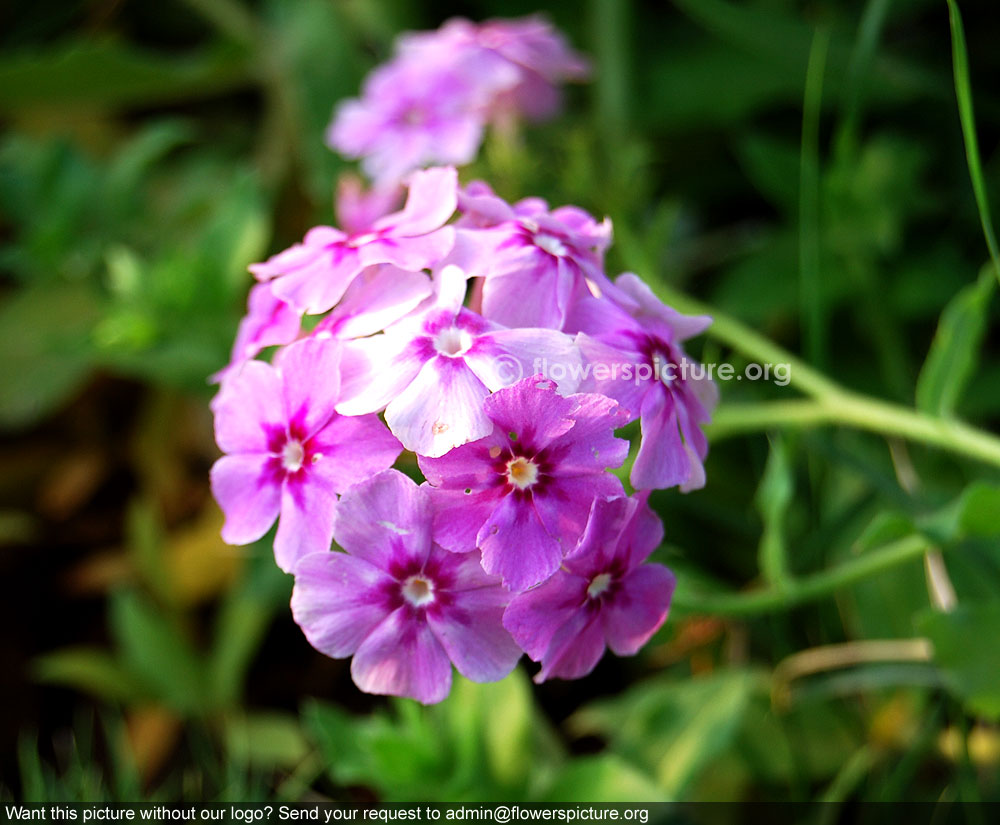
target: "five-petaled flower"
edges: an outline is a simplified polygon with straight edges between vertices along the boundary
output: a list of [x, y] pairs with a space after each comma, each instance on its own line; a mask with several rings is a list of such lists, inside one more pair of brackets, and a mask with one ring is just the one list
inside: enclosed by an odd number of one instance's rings
[[379, 264], [391, 264], [406, 271], [418, 271], [433, 265], [448, 253], [454, 242], [454, 228], [445, 225], [455, 210], [457, 202], [457, 176], [454, 168], [437, 168], [414, 172], [408, 180], [409, 193], [402, 211], [379, 218], [367, 229], [349, 234], [329, 226], [315, 227], [307, 233], [303, 241], [250, 268], [260, 281], [276, 279], [272, 286], [274, 294], [301, 313], [312, 314], [324, 313], [334, 307], [351, 284], [365, 268]]
[[512, 670], [522, 652], [502, 626], [502, 613], [510, 598], [497, 579], [482, 571], [477, 552], [451, 553], [438, 546], [432, 530], [430, 493], [397, 471], [388, 470], [351, 489], [342, 497], [334, 527], [334, 538], [346, 552], [318, 552], [303, 558], [295, 568], [295, 584], [291, 604], [294, 617], [313, 646], [330, 656], [340, 658], [353, 655], [351, 673], [358, 686], [366, 692], [411, 697], [426, 704], [440, 701], [450, 692], [452, 663], [467, 678], [479, 682], [500, 680]]
[[246, 544], [261, 538], [281, 515], [273, 549], [279, 567], [290, 573], [299, 557], [330, 547], [337, 496], [353, 484], [391, 466], [402, 449], [377, 416], [344, 417], [334, 411], [339, 393], [340, 344], [332, 339], [309, 338], [286, 347], [275, 366], [251, 360], [226, 379], [214, 404], [216, 441], [226, 454], [213, 465], [211, 475], [212, 491], [224, 513], [223, 539], [232, 544]]
[[535, 678], [538, 683], [552, 677], [574, 679], [586, 675], [596, 666], [607, 646], [618, 656], [635, 655], [665, 620], [675, 584], [674, 574], [661, 565], [643, 562], [662, 540], [663, 530], [659, 518], [649, 510], [645, 495], [638, 498], [597, 498], [593, 503], [586, 530], [578, 547], [565, 559], [560, 570], [542, 585], [514, 597], [504, 615], [504, 625], [527, 654], [543, 666]]
[[516, 593], [545, 580], [558, 569], [565, 554], [574, 548], [584, 528], [594, 497], [622, 494], [621, 482], [605, 469], [619, 466], [627, 456], [628, 442], [613, 436], [614, 429], [625, 422], [624, 414], [611, 398], [595, 394], [558, 395], [554, 382], [537, 375], [489, 395], [483, 407], [494, 428], [489, 436], [454, 449], [440, 458], [420, 457], [420, 468], [434, 489], [435, 523], [443, 546], [460, 551], [475, 545], [481, 549], [483, 569], [502, 578], [504, 585]]

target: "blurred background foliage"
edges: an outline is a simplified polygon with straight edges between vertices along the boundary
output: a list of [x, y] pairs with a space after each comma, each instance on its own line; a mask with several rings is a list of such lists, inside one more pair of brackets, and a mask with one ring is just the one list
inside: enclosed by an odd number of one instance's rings
[[[0, 9], [0, 422], [0, 655], [5, 673], [0, 704], [0, 796], [30, 800], [580, 800], [1000, 800], [1000, 478], [996, 466], [843, 427], [735, 427], [727, 407], [796, 397], [794, 387], [726, 382], [704, 491], [654, 495], [668, 538], [657, 556], [677, 570], [680, 584], [670, 621], [636, 659], [606, 658], [587, 680], [531, 686], [528, 666], [495, 686], [457, 682], [450, 699], [434, 708], [364, 696], [352, 686], [347, 666], [310, 649], [286, 609], [291, 582], [274, 567], [267, 540], [247, 549], [223, 546], [206, 476], [214, 456], [206, 377], [225, 363], [250, 282], [245, 265], [298, 239], [310, 225], [331, 220], [334, 178], [347, 167], [321, 141], [335, 101], [353, 94], [402, 29], [433, 28], [455, 13], [478, 19], [543, 11], [596, 63], [594, 82], [571, 90], [563, 117], [489, 142], [463, 178], [486, 177], [508, 199], [536, 194], [612, 216], [617, 235], [608, 270], [634, 269], [663, 290], [681, 290], [764, 334], [853, 390], [994, 430], [1000, 418], [995, 286], [968, 170], [953, 79], [948, 10], [943, 0], [648, 0], [417, 2], [409, 0], [48, 0], [11, 0]], [[1000, 23], [993, 0], [962, 3], [983, 168], [980, 193], [999, 203]], [[916, 542], [904, 561], [803, 598], [796, 578]], [[706, 361], [744, 357], [711, 335], [699, 344]], [[761, 587], [776, 597], [759, 605], [727, 601], [726, 594]]]

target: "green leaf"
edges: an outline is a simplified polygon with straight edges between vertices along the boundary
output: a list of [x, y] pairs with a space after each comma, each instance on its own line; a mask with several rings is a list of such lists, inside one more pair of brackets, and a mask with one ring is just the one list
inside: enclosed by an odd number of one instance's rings
[[274, 563], [270, 547], [265, 540], [257, 545], [250, 566], [241, 585], [227, 594], [219, 609], [215, 622], [213, 647], [209, 662], [208, 678], [211, 692], [219, 706], [232, 706], [239, 701], [247, 671], [277, 610], [283, 605], [286, 609], [290, 594], [291, 578], [282, 573]]
[[976, 482], [965, 490], [960, 499], [958, 518], [958, 527], [963, 537], [990, 539], [1000, 537], [1000, 486], [983, 482]]
[[794, 486], [788, 452], [784, 439], [778, 434], [771, 439], [771, 447], [761, 482], [756, 495], [756, 506], [762, 517], [763, 529], [759, 547], [759, 563], [761, 571], [766, 581], [780, 586], [788, 581], [789, 575], [786, 540], [784, 535], [786, 515], [793, 496]]
[[288, 713], [269, 712], [265, 713], [253, 713], [230, 719], [225, 727], [225, 738], [228, 756], [242, 764], [267, 770], [278, 768], [287, 770], [293, 768], [305, 758], [309, 751], [309, 745], [299, 725], [297, 717]]
[[372, 756], [364, 741], [357, 735], [364, 721], [331, 704], [310, 699], [304, 704], [302, 712], [303, 724], [319, 749], [328, 773], [335, 782], [345, 785], [358, 784], [371, 781], [373, 777]]
[[955, 694], [963, 699], [972, 713], [984, 716], [993, 721], [1000, 719], [1000, 602], [963, 603], [946, 613], [928, 610], [918, 615], [915, 622], [918, 632], [930, 638], [934, 646], [934, 660], [943, 671], [946, 683]]
[[139, 105], [146, 107], [156, 104], [208, 97], [249, 84], [253, 67], [240, 50], [227, 48], [181, 58], [165, 58], [118, 41], [106, 39], [98, 41], [84, 40], [62, 44], [43, 52], [8, 55], [0, 62], [0, 112], [7, 114], [27, 107], [77, 105], [118, 107]]
[[576, 733], [595, 734], [608, 738], [612, 751], [648, 771], [669, 799], [680, 799], [713, 760], [733, 745], [751, 696], [764, 690], [764, 684], [759, 676], [746, 671], [720, 671], [698, 679], [679, 681], [662, 678], [648, 680], [630, 689], [619, 697], [587, 705], [571, 717], [569, 724]]
[[63, 685], [91, 694], [105, 700], [117, 702], [130, 702], [142, 698], [144, 693], [141, 685], [122, 663], [101, 648], [75, 647], [54, 651], [36, 658], [31, 666], [34, 678], [43, 683]]
[[154, 696], [183, 714], [196, 714], [207, 709], [209, 698], [205, 689], [201, 661], [188, 641], [159, 609], [136, 592], [126, 591], [113, 595], [110, 604], [110, 630], [121, 650], [124, 661], [128, 668]]
[[941, 314], [936, 333], [918, 379], [916, 389], [916, 404], [919, 409], [935, 415], [952, 416], [977, 367], [980, 351], [985, 335], [989, 306], [996, 284], [995, 274], [985, 267], [977, 281], [965, 287], [950, 301]]
[[52, 412], [83, 384], [91, 370], [92, 352], [88, 339], [91, 327], [99, 314], [99, 303], [94, 291], [83, 285], [66, 284], [40, 288], [22, 289], [0, 305], [0, 349], [4, 354], [0, 368], [0, 430], [25, 426]]
[[552, 782], [541, 796], [540, 801], [552, 803], [603, 803], [658, 802], [668, 801], [663, 792], [650, 777], [635, 768], [613, 753], [574, 758], [558, 772]]

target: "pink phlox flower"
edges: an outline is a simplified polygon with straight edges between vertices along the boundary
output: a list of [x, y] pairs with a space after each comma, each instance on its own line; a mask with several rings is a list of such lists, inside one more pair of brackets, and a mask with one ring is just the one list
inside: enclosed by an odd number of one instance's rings
[[708, 371], [687, 356], [681, 342], [705, 330], [712, 323], [708, 316], [686, 316], [663, 304], [637, 275], [625, 273], [614, 284], [628, 299], [628, 309], [613, 301], [584, 298], [574, 304], [566, 329], [579, 332], [576, 338], [585, 359], [587, 377], [580, 386], [588, 391], [601, 393], [617, 399], [632, 419], [641, 419], [641, 444], [629, 478], [636, 489], [662, 489], [678, 485], [683, 492], [701, 488], [705, 483], [704, 461], [709, 448], [702, 427], [709, 422], [718, 398], [718, 390]]
[[599, 295], [613, 287], [603, 272], [603, 254], [611, 242], [612, 230], [610, 220], [599, 222], [579, 207], [565, 206], [549, 211], [545, 201], [533, 197], [512, 206], [490, 192], [485, 184], [477, 183], [462, 194], [463, 215], [456, 230], [455, 246], [448, 260], [464, 269], [470, 277], [483, 277], [481, 301], [483, 317], [509, 327], [539, 327], [562, 329], [573, 302], [587, 295]]
[[419, 457], [420, 468], [435, 491], [435, 522], [439, 540], [445, 548], [461, 550], [473, 545], [482, 549], [482, 564], [487, 573], [501, 576], [506, 587], [518, 592], [548, 579], [559, 567], [565, 554], [575, 547], [585, 527], [594, 497], [621, 495], [621, 482], [605, 469], [620, 466], [628, 453], [628, 442], [613, 436], [614, 429], [625, 423], [624, 413], [610, 397], [594, 394], [558, 395], [554, 382], [537, 375], [491, 394], [482, 406], [494, 429], [487, 437], [456, 448], [438, 458]]
[[493, 423], [483, 409], [483, 402], [490, 393], [510, 385], [538, 369], [538, 364], [559, 365], [562, 378], [558, 385], [562, 394], [574, 392], [580, 376], [580, 356], [571, 337], [551, 329], [507, 329], [462, 306], [467, 275], [455, 266], [448, 266], [438, 274], [438, 293], [414, 313], [387, 328], [383, 334], [357, 340], [347, 346], [344, 399], [337, 406], [342, 414], [361, 414], [385, 410], [385, 420], [402, 445], [422, 456], [438, 457], [452, 448], [484, 437], [493, 431]]
[[214, 404], [216, 441], [225, 455], [216, 461], [210, 474], [213, 493], [225, 515], [222, 538], [229, 544], [248, 544], [262, 537], [279, 517], [274, 549], [277, 564], [288, 573], [299, 558], [309, 553], [329, 549], [338, 493], [392, 465], [402, 448], [376, 415], [349, 417], [334, 412], [340, 390], [339, 370], [342, 345], [331, 339], [308, 338], [292, 344], [280, 352], [274, 365], [252, 359], [227, 376]]
[[430, 494], [398, 471], [388, 470], [346, 491], [341, 500], [333, 530], [337, 544], [347, 552], [317, 552], [301, 559], [295, 569], [295, 585], [291, 602], [293, 615], [313, 647], [334, 658], [352, 656], [351, 673], [359, 689], [371, 693], [411, 697], [423, 703], [439, 702], [449, 694], [452, 663], [468, 679], [479, 682], [500, 680], [512, 670], [522, 653], [500, 624], [509, 596], [497, 579], [482, 572], [476, 552], [449, 553], [433, 540]]
[[433, 267], [448, 254], [454, 243], [454, 228], [445, 225], [455, 210], [457, 199], [457, 172], [452, 168], [435, 168], [413, 173], [408, 180], [409, 191], [405, 207], [399, 212], [379, 218], [367, 230], [349, 234], [333, 227], [319, 226], [309, 231], [302, 242], [272, 257], [267, 262], [251, 265], [250, 270], [261, 281], [275, 280], [272, 287], [275, 296], [302, 313], [319, 314], [330, 310], [364, 269], [379, 264], [391, 264], [401, 269], [413, 272]]
[[608, 647], [618, 656], [634, 656], [666, 619], [676, 580], [670, 570], [661, 565], [643, 562], [662, 540], [663, 530], [660, 520], [648, 507], [646, 494], [635, 498], [595, 498], [584, 535], [577, 549], [565, 559], [561, 568], [551, 578], [537, 587], [515, 596], [504, 614], [504, 625], [529, 656], [543, 665], [534, 680], [539, 683], [549, 678], [576, 679], [591, 672]]

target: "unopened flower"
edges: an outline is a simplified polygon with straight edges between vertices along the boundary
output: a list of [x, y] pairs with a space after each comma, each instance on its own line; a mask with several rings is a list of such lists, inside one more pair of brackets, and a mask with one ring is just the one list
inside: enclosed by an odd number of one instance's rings
[[554, 382], [535, 376], [491, 394], [482, 405], [494, 428], [490, 436], [456, 448], [439, 458], [419, 458], [420, 467], [435, 491], [435, 523], [439, 540], [447, 549], [462, 550], [472, 545], [481, 548], [483, 569], [502, 577], [505, 586], [516, 592], [544, 581], [558, 569], [565, 554], [574, 548], [582, 533], [595, 497], [622, 494], [621, 483], [605, 469], [619, 466], [627, 456], [628, 442], [614, 437], [613, 430], [624, 423], [623, 413], [611, 398], [595, 394], [558, 395]]
[[590, 367], [584, 388], [616, 398], [632, 419], [641, 419], [641, 444], [629, 478], [636, 489], [661, 489], [679, 485], [684, 492], [705, 486], [703, 462], [709, 447], [701, 426], [708, 423], [719, 396], [713, 380], [687, 357], [680, 343], [706, 329], [712, 322], [708, 316], [684, 316], [661, 302], [638, 276], [626, 272], [614, 282], [627, 304], [585, 298], [575, 303], [567, 328], [581, 332], [576, 338]]
[[453, 245], [454, 229], [444, 225], [454, 212], [457, 201], [457, 174], [452, 168], [436, 168], [414, 173], [409, 180], [409, 192], [404, 210], [377, 219], [367, 230], [349, 234], [335, 228], [322, 226], [311, 229], [302, 242], [249, 269], [258, 279], [264, 281], [275, 279], [272, 288], [275, 295], [302, 313], [317, 314], [328, 311], [339, 301], [353, 281], [367, 267], [379, 264], [391, 264], [406, 271], [417, 271], [431, 267], [447, 254]]
[[483, 573], [476, 552], [449, 553], [436, 544], [432, 531], [431, 505], [428, 492], [397, 471], [388, 470], [344, 493], [334, 527], [334, 539], [346, 552], [319, 552], [303, 558], [295, 569], [295, 584], [291, 604], [294, 617], [313, 647], [334, 658], [352, 656], [351, 673], [358, 687], [366, 692], [411, 697], [426, 704], [441, 701], [450, 692], [452, 663], [467, 678], [479, 682], [500, 680], [511, 671], [522, 653], [501, 625], [501, 618], [509, 597], [496, 578]]
[[334, 340], [309, 338], [286, 347], [275, 367], [260, 361], [248, 361], [226, 379], [213, 406], [217, 444], [227, 454], [216, 461], [211, 472], [212, 491], [226, 518], [221, 537], [229, 544], [246, 544], [261, 538], [281, 515], [273, 549], [279, 566], [288, 573], [301, 556], [329, 548], [338, 493], [391, 466], [402, 449], [376, 415], [345, 417], [334, 412], [339, 396], [340, 344]]
[[553, 677], [568, 679], [580, 678], [594, 669], [607, 647], [620, 656], [635, 655], [665, 620], [675, 584], [674, 575], [664, 566], [643, 562], [662, 540], [662, 523], [648, 508], [645, 496], [638, 498], [595, 499], [585, 533], [577, 549], [565, 559], [560, 570], [542, 585], [514, 597], [504, 615], [504, 624], [524, 651], [543, 666], [535, 678], [538, 683]]

